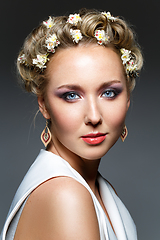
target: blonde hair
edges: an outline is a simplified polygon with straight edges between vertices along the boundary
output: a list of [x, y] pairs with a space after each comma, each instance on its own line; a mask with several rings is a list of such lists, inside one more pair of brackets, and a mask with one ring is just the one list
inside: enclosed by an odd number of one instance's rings
[[[35, 93], [37, 96], [45, 94], [45, 89], [48, 80], [47, 75], [47, 68], [42, 71], [33, 66], [33, 59], [35, 59], [37, 55], [41, 55], [46, 54], [47, 50], [45, 44], [45, 40], [48, 35], [55, 33], [60, 43], [60, 44], [55, 51], [59, 49], [72, 47], [78, 45], [83, 45], [97, 43], [97, 39], [95, 37], [95, 30], [105, 30], [109, 37], [110, 42], [105, 45], [108, 47], [110, 47], [115, 51], [121, 56], [120, 51], [121, 47], [131, 51], [134, 57], [134, 61], [137, 66], [137, 69], [139, 72], [143, 64], [143, 59], [141, 51], [139, 46], [136, 42], [134, 33], [128, 25], [123, 19], [116, 17], [114, 21], [108, 20], [106, 16], [100, 12], [96, 10], [90, 10], [82, 9], [79, 13], [82, 20], [81, 22], [77, 24], [76, 29], [78, 28], [81, 32], [83, 36], [82, 40], [78, 44], [74, 42], [69, 31], [75, 27], [67, 22], [68, 16], [64, 16], [54, 17], [54, 25], [50, 28], [48, 28], [42, 23], [29, 34], [25, 41], [22, 49], [20, 52], [18, 57], [22, 56], [22, 54], [25, 54], [27, 64], [23, 64], [17, 61], [17, 67], [26, 90], [29, 92]], [[127, 85], [130, 92], [132, 91], [135, 85], [135, 76], [126, 75]], [[49, 53], [48, 58], [50, 59], [57, 53]], [[49, 62], [45, 65], [49, 64]]]

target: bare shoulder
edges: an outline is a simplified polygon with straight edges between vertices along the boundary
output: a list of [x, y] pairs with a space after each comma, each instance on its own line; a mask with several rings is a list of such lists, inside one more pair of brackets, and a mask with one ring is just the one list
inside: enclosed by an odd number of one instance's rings
[[22, 239], [25, 240], [30, 239], [39, 240], [43, 239], [52, 240], [62, 240], [60, 239], [70, 240], [74, 239], [79, 240], [100, 240], [98, 223], [94, 206], [91, 195], [85, 187], [74, 179], [67, 177], [57, 177], [59, 178], [54, 178], [46, 182], [41, 185], [32, 193], [28, 199], [23, 211], [19, 222], [14, 240]]

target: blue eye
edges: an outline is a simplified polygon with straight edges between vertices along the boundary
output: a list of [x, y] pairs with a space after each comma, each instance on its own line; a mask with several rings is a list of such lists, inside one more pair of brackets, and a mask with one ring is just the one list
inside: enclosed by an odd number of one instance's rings
[[102, 95], [103, 97], [110, 98], [114, 98], [117, 94], [115, 90], [106, 90]]
[[73, 92], [67, 92], [63, 94], [63, 99], [67, 101], [73, 101], [79, 99], [80, 97], [77, 93]]

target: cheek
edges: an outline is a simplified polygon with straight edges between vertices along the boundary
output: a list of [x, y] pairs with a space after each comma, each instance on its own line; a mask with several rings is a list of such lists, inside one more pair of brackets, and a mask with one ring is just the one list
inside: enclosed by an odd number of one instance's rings
[[106, 113], [105, 114], [105, 118], [107, 125], [108, 125], [112, 128], [116, 130], [118, 130], [118, 128], [119, 128], [121, 132], [121, 130], [124, 124], [125, 119], [127, 111], [127, 105], [125, 104], [116, 104], [118, 105], [110, 106], [110, 107]]
[[80, 126], [80, 122], [82, 117], [81, 115], [81, 111], [78, 111], [77, 107], [74, 108], [70, 106], [68, 107], [63, 107], [59, 105], [58, 105], [59, 107], [58, 108], [54, 106], [49, 110], [50, 112], [51, 119], [53, 132], [56, 132], [57, 134], [61, 133], [59, 134], [65, 133], [69, 133], [73, 134]]

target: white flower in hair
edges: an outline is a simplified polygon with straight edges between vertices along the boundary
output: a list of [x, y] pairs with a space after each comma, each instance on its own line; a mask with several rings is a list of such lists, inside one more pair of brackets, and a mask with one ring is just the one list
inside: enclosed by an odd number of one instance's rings
[[127, 63], [126, 67], [126, 71], [129, 73], [130, 71], [131, 73], [137, 70], [137, 65], [133, 63], [135, 62], [132, 60], [131, 60]]
[[123, 62], [123, 64], [125, 64], [130, 61], [131, 57], [131, 54], [130, 53], [132, 52], [124, 48], [123, 48], [121, 49], [120, 49], [122, 56], [121, 54], [121, 58]]
[[47, 58], [48, 54], [44, 55], [37, 55], [37, 58], [32, 60], [32, 63], [37, 66], [37, 67], [41, 69], [46, 68], [45, 64], [47, 64], [45, 63], [50, 60]]
[[45, 41], [47, 49], [49, 50], [47, 51], [54, 53], [55, 51], [55, 49], [54, 48], [58, 46], [60, 43], [57, 38], [57, 36], [55, 33], [51, 35], [47, 38], [46, 39]]
[[26, 63], [26, 59], [25, 54], [22, 54], [19, 58], [18, 56], [18, 61], [22, 64]]
[[47, 21], [43, 21], [43, 23], [47, 28], [51, 28], [54, 24], [54, 21], [53, 21], [52, 17], [49, 16], [49, 19]]
[[66, 21], [76, 26], [78, 22], [81, 22], [82, 20], [80, 16], [78, 15], [80, 14], [70, 14], [68, 20]]
[[107, 12], [102, 12], [102, 14], [106, 16], [108, 20], [114, 21], [115, 19], [116, 21], [116, 18], [112, 16], [111, 16], [110, 12], [105, 13]]
[[104, 30], [95, 30], [95, 37], [97, 38], [98, 42], [98, 44], [103, 45], [101, 44], [105, 43], [109, 42], [109, 37]]
[[70, 29], [70, 33], [72, 37], [74, 42], [78, 43], [80, 39], [81, 40], [82, 39], [82, 35], [79, 29], [75, 29], [77, 30]]
[[122, 53], [121, 57], [123, 64], [124, 65], [125, 65], [126, 70], [127, 74], [130, 74], [134, 76], [134, 77], [138, 75], [137, 70], [137, 63], [136, 65], [133, 59], [133, 55], [132, 57], [131, 51], [124, 48], [122, 48], [121, 50], [120, 48], [121, 55]]

